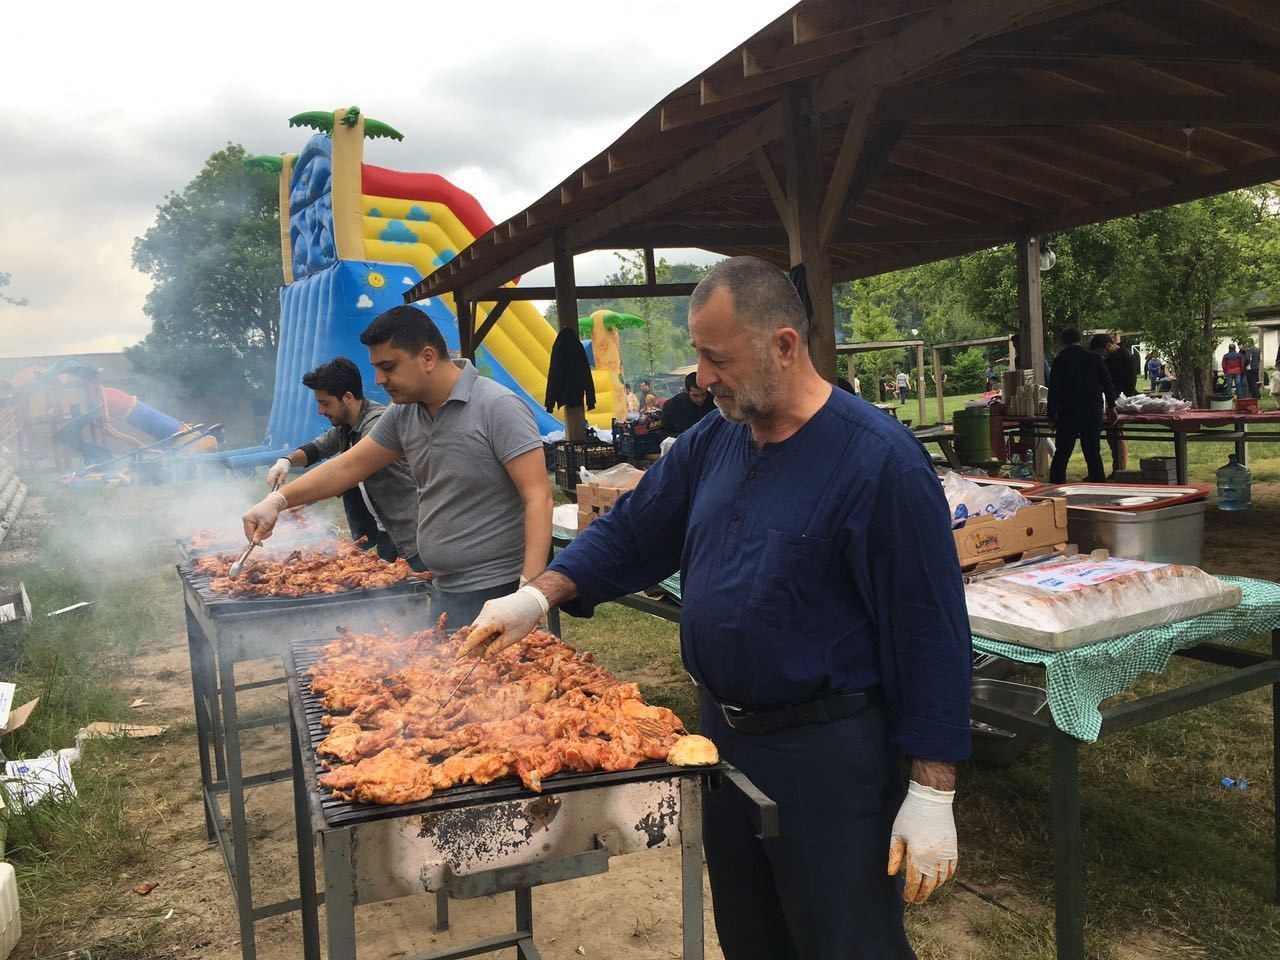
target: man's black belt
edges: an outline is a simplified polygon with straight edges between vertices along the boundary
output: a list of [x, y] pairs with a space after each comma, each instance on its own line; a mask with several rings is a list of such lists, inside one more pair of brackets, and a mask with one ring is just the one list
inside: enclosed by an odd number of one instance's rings
[[849, 717], [870, 706], [881, 706], [884, 701], [882, 689], [877, 686], [860, 692], [841, 694], [831, 694], [799, 704], [759, 710], [718, 704], [726, 722], [735, 731], [750, 734], [765, 734], [802, 726], [828, 723]]

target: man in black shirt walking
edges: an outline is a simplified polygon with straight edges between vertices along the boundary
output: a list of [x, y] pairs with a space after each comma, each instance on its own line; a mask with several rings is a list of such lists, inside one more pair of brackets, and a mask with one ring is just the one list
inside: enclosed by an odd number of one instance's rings
[[[1131, 354], [1125, 350], [1108, 334], [1097, 334], [1091, 339], [1090, 350], [1102, 357], [1108, 374], [1118, 395], [1133, 396], [1137, 391], [1137, 375]], [[1112, 458], [1112, 473], [1127, 469], [1127, 445], [1117, 424], [1113, 422], [1107, 425], [1107, 438]]]
[[1065, 483], [1067, 466], [1078, 438], [1088, 467], [1087, 482], [1105, 482], [1106, 478], [1100, 453], [1100, 435], [1104, 420], [1103, 402], [1105, 398], [1106, 417], [1113, 417], [1117, 393], [1102, 357], [1082, 347], [1080, 333], [1073, 328], [1062, 332], [1063, 348], [1053, 361], [1050, 372], [1047, 416], [1056, 428], [1056, 450], [1050, 466], [1050, 482]]

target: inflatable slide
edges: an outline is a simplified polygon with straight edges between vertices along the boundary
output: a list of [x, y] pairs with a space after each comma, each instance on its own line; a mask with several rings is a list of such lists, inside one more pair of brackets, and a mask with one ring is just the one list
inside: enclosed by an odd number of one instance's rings
[[[351, 109], [299, 115], [290, 122], [320, 129], [296, 156], [254, 158], [251, 163], [280, 170], [282, 271], [280, 335], [272, 409], [264, 445], [224, 455], [233, 466], [252, 466], [305, 443], [327, 427], [300, 378], [308, 370], [337, 356], [347, 356], [361, 366], [367, 396], [385, 403], [387, 398], [377, 386], [358, 336], [378, 313], [403, 303], [403, 293], [494, 226], [476, 198], [436, 174], [398, 172], [362, 162], [365, 136], [399, 136], [396, 131]], [[557, 332], [529, 302], [516, 301], [506, 309], [477, 352], [476, 362], [481, 372], [510, 388], [529, 404], [544, 436], [564, 428], [543, 406], [550, 353]], [[460, 339], [451, 296], [416, 303], [440, 328], [452, 351], [459, 350]], [[614, 373], [595, 371], [597, 405], [588, 415], [591, 425], [608, 429], [614, 410]], [[482, 325], [492, 304], [480, 303], [475, 324]]]

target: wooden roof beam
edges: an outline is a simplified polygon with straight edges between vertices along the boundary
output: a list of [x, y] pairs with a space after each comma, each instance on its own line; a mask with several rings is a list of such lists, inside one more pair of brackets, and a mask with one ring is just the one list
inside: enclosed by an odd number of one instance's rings
[[932, 90], [891, 91], [885, 94], [884, 113], [909, 117], [912, 127], [958, 123], [968, 125], [1015, 126], [1023, 123], [1042, 127], [1048, 118], [1055, 125], [1117, 124], [1121, 125], [1280, 126], [1280, 102], [1275, 98], [1235, 98], [1195, 95], [1092, 93], [1039, 93], [1032, 90], [948, 90], [945, 97]]
[[1256, 45], [1139, 43], [1113, 39], [1089, 37], [1077, 39], [1049, 39], [1041, 41], [1016, 41], [1004, 38], [987, 41], [974, 47], [973, 52], [990, 58], [1013, 62], [1007, 65], [1025, 66], [1033, 69], [1055, 63], [1085, 61], [1095, 61], [1100, 59], [1170, 63], [1280, 63], [1280, 51]]
[[1036, 234], [1054, 232], [1135, 214], [1280, 179], [1280, 158], [1274, 158], [1215, 174], [1191, 178], [1178, 183], [1100, 204], [1082, 207], [1034, 220], [1028, 227], [1029, 232]]
[[852, 58], [843, 66], [828, 73], [813, 95], [813, 110], [821, 115], [851, 102], [873, 86], [888, 86], [908, 78], [924, 69], [935, 65], [981, 41], [1047, 19], [1108, 5], [1112, 0], [953, 0], [944, 6], [911, 23], [889, 39]]
[[[878, 158], [864, 155], [880, 94], [879, 89], [874, 88], [858, 99], [851, 112], [822, 202], [818, 218], [818, 246], [826, 246], [834, 235], [838, 222], [844, 220], [874, 175], [884, 164], [901, 131], [900, 124], [891, 138], [883, 138], [875, 145]], [[864, 171], [859, 191], [853, 191], [853, 180], [860, 166]], [[872, 173], [866, 169], [874, 165], [877, 169]]]

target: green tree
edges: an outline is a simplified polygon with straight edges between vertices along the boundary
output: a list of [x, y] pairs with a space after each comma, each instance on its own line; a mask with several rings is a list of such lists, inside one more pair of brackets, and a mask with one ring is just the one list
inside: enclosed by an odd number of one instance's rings
[[1213, 354], [1222, 333], [1239, 338], [1246, 334], [1242, 312], [1262, 289], [1275, 282], [1273, 256], [1277, 247], [1276, 190], [1268, 186], [1218, 196], [1146, 213], [1132, 224], [1131, 267], [1124, 298], [1129, 313], [1148, 345], [1172, 360], [1182, 396], [1204, 406], [1210, 393]]
[[245, 169], [246, 152], [242, 146], [229, 144], [209, 157], [200, 173], [180, 192], [169, 194], [159, 206], [154, 224], [133, 245], [133, 266], [155, 282], [143, 305], [153, 327], [143, 341], [125, 351], [136, 370], [176, 383], [189, 396], [225, 389], [245, 389], [265, 395], [271, 391], [279, 331], [280, 237], [277, 178], [266, 171]]

